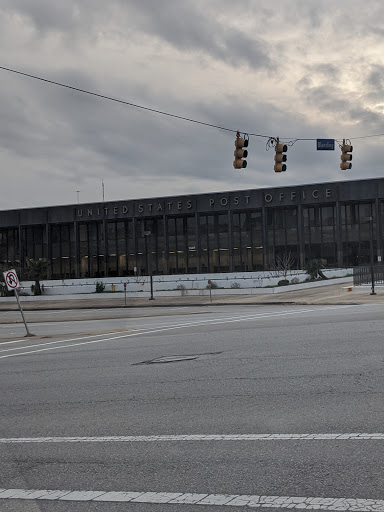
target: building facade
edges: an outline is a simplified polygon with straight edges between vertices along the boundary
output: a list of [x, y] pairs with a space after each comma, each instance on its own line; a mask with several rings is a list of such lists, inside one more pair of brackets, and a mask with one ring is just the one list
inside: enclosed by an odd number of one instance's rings
[[296, 268], [302, 268], [309, 259], [325, 258], [329, 267], [349, 267], [370, 262], [371, 249], [375, 262], [381, 261], [384, 243], [382, 233], [384, 222], [384, 178], [267, 189], [257, 189], [229, 192], [62, 206], [0, 211], [0, 264], [8, 268], [18, 267], [22, 277], [27, 259], [47, 258], [49, 265], [48, 278], [55, 279], [133, 275], [138, 274], [167, 274], [227, 272], [265, 270], [274, 267], [278, 256], [290, 255]]

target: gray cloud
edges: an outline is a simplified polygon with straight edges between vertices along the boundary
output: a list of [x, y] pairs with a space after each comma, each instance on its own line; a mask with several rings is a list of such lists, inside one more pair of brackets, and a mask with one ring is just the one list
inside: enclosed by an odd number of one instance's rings
[[269, 68], [273, 65], [268, 54], [269, 46], [266, 41], [252, 37], [234, 27], [230, 28], [219, 22], [211, 9], [187, 0], [180, 2], [173, 0], [148, 0], [144, 2], [129, 1], [111, 2], [106, 3], [99, 0], [84, 0], [80, 3], [75, 0], [67, 0], [64, 4], [50, 3], [40, 0], [5, 0], [8, 13], [21, 15], [25, 19], [36, 29], [36, 37], [41, 37], [50, 33], [58, 33], [68, 41], [72, 38], [86, 37], [91, 39], [96, 38], [99, 33], [110, 30], [124, 19], [124, 26], [117, 30], [121, 37], [129, 38], [140, 33], [159, 38], [179, 51], [189, 52], [199, 52], [206, 56], [225, 62], [233, 66], [247, 65], [254, 69]]
[[[277, 2], [272, 9], [269, 1], [246, 0], [239, 6], [228, 0], [194, 1], [129, 1], [69, 0], [61, 4], [38, 0], [0, 0], [0, 63], [57, 81], [232, 129], [284, 138], [349, 137], [384, 132], [383, 113], [380, 109], [384, 74], [378, 35], [374, 34], [374, 44], [370, 44], [377, 14], [370, 0], [367, 9], [361, 10], [362, 0], [353, 0], [349, 7], [349, 31], [339, 32], [344, 11], [327, 0], [315, 4], [305, 1]], [[73, 202], [79, 188], [83, 202], [97, 200], [101, 178], [105, 179], [107, 198], [114, 199], [285, 185], [359, 178], [382, 175], [379, 162], [380, 139], [355, 140], [354, 168], [348, 173], [340, 174], [338, 150], [324, 154], [315, 151], [315, 141], [298, 141], [288, 149], [288, 171], [281, 175], [273, 173], [273, 150], [266, 151], [266, 139], [251, 137], [247, 170], [239, 171], [232, 169], [234, 134], [128, 107], [0, 71], [0, 154], [6, 173], [3, 186], [19, 191], [14, 197], [2, 197], [0, 208]], [[345, 48], [353, 44], [353, 60], [345, 67]], [[358, 38], [350, 39], [350, 30], [358, 30]]]
[[80, 4], [74, 0], [68, 0], [64, 3], [49, 2], [42, 0], [2, 0], [4, 13], [11, 17], [18, 16], [26, 23], [30, 24], [36, 31], [35, 38], [45, 37], [48, 33], [58, 33], [72, 35], [72, 36], [82, 29], [83, 33], [90, 34], [96, 28], [94, 24], [97, 19], [98, 14], [101, 14], [101, 4], [96, 0], [93, 5], [89, 0], [83, 0]]
[[348, 113], [351, 102], [346, 96], [340, 88], [337, 88], [330, 86], [313, 87], [307, 90], [306, 95], [307, 100], [319, 109], [319, 110], [331, 112], [335, 114], [339, 114]]
[[367, 78], [367, 83], [368, 85], [376, 90], [379, 89], [381, 94], [384, 86], [384, 65], [374, 65], [371, 69]]
[[198, 51], [236, 67], [244, 63], [254, 69], [271, 67], [271, 61], [268, 55], [269, 46], [266, 41], [250, 36], [234, 27], [229, 27], [220, 22], [215, 15], [215, 11], [204, 3], [186, 0], [182, 3], [174, 0], [168, 0], [161, 2], [155, 1], [149, 2], [131, 3], [130, 16], [135, 26], [152, 36], [157, 36], [179, 50], [188, 52]]

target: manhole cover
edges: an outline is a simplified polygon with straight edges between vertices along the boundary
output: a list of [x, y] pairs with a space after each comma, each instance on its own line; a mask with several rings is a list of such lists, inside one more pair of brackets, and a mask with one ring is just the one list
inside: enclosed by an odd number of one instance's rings
[[163, 356], [150, 360], [144, 361], [137, 363], [132, 364], [134, 365], [140, 365], [157, 364], [176, 363], [174, 362], [190, 361], [207, 356], [216, 355], [222, 352], [213, 352], [211, 353], [196, 354], [184, 355], [179, 355]]

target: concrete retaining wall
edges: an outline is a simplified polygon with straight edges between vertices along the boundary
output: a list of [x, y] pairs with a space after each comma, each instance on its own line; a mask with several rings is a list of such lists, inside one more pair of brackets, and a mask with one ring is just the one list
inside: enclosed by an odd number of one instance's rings
[[[278, 287], [264, 288], [222, 289], [224, 288], [212, 289], [212, 297], [235, 295], [253, 295], [274, 294], [278, 295], [290, 291], [320, 287], [335, 284], [340, 284], [340, 285], [352, 283], [351, 277], [343, 278], [307, 283], [303, 283]], [[61, 300], [83, 299], [86, 300], [92, 298], [108, 299], [109, 298], [120, 298], [124, 302], [124, 292], [119, 291], [112, 293], [99, 293], [97, 294], [83, 293], [59, 295], [55, 297], [52, 295], [45, 295], [36, 297], [32, 296], [26, 296], [22, 297], [22, 302], [33, 302], [34, 300], [43, 301], [48, 301], [58, 297]], [[209, 289], [200, 289], [161, 291], [154, 292], [154, 297], [170, 297], [191, 296], [205, 296], [209, 297]], [[127, 301], [131, 298], [142, 298], [149, 297], [150, 293], [149, 286], [146, 285], [142, 291], [138, 292], [127, 292]], [[0, 302], [7, 302], [12, 298], [0, 298]]]
[[[182, 289], [188, 290], [202, 290], [206, 288], [210, 279], [218, 287], [233, 291], [237, 289], [264, 288], [270, 286], [276, 286], [283, 277], [271, 272], [244, 272], [242, 273], [230, 273], [208, 274], [174, 275], [153, 276], [153, 284], [154, 292], [175, 291]], [[146, 290], [149, 285], [149, 276], [131, 277], [105, 278], [72, 279], [64, 280], [43, 280], [44, 290], [44, 295], [60, 295], [95, 292], [97, 282], [104, 282], [106, 292], [113, 292], [124, 291], [124, 282], [127, 286], [127, 293], [140, 292]], [[352, 273], [353, 269], [330, 269], [323, 271], [328, 278], [340, 278]], [[304, 271], [299, 271], [288, 272], [287, 278], [290, 282], [294, 279], [303, 282], [308, 276]], [[33, 282], [21, 282], [21, 294], [32, 294], [30, 288]]]
[[[344, 276], [352, 273], [352, 269], [330, 269], [323, 271], [329, 280], [312, 283], [304, 282], [308, 275], [303, 271], [292, 271], [286, 277], [291, 283], [292, 279], [300, 283], [281, 287], [277, 287], [277, 283], [284, 277], [270, 274], [272, 272], [255, 272], [233, 273], [184, 275], [176, 275], [154, 276], [153, 281], [154, 294], [158, 296], [209, 295], [208, 280], [212, 281], [217, 287], [211, 290], [215, 295], [230, 294], [251, 294], [282, 293], [292, 290], [296, 290], [316, 286], [323, 286], [329, 284], [341, 284], [350, 282], [352, 278]], [[44, 294], [39, 299], [48, 299], [53, 296], [59, 296], [63, 299], [67, 296], [77, 295], [82, 296], [95, 293], [96, 282], [103, 282], [107, 293], [97, 294], [99, 296], [110, 296], [113, 291], [113, 297], [124, 296], [124, 283], [126, 283], [127, 297], [142, 297], [150, 292], [149, 276], [136, 277], [70, 280], [43, 280]], [[21, 295], [32, 295], [30, 288], [33, 282], [22, 282]]]

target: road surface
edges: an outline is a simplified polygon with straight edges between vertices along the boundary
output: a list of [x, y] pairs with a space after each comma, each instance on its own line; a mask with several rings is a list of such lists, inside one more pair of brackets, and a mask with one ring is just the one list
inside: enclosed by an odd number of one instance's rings
[[154, 316], [151, 307], [119, 318], [103, 313], [100, 319], [79, 310], [75, 319], [72, 311], [40, 312], [42, 320], [33, 322], [34, 338], [26, 339], [21, 324], [1, 324], [2, 338], [10, 340], [0, 343], [0, 476], [0, 510], [6, 512], [57, 512], [186, 511], [217, 511], [222, 504], [228, 512], [255, 507], [279, 509], [384, 510], [384, 436], [383, 417], [384, 391], [383, 308], [382, 304], [331, 306], [242, 306], [162, 308], [161, 315]]

